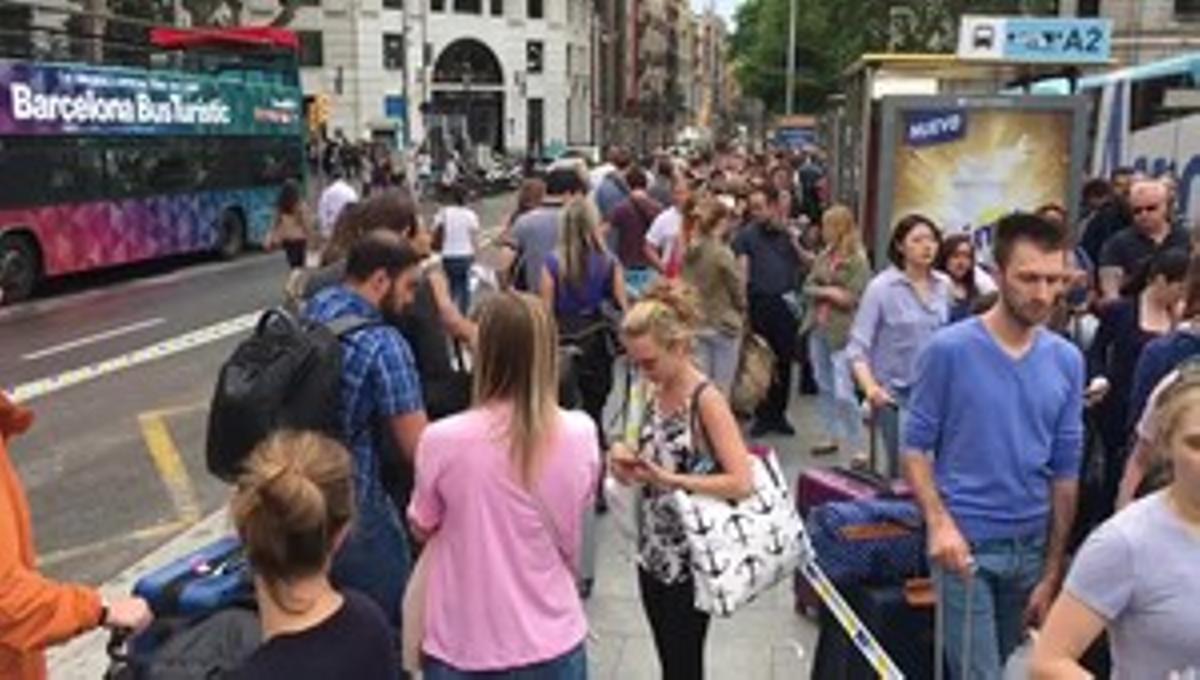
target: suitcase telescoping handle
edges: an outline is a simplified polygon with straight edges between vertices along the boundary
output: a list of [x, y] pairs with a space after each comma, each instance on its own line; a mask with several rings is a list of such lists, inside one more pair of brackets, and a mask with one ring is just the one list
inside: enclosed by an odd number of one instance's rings
[[[934, 654], [935, 680], [944, 680], [946, 659], [945, 654], [945, 610], [942, 584], [948, 576], [941, 566], [933, 566], [936, 571], [934, 580], [936, 597], [935, 610], [935, 650]], [[973, 562], [965, 579], [965, 611], [963, 629], [963, 647], [960, 659], [960, 673], [955, 676], [971, 678], [970, 667], [971, 663], [973, 598], [977, 568]]]

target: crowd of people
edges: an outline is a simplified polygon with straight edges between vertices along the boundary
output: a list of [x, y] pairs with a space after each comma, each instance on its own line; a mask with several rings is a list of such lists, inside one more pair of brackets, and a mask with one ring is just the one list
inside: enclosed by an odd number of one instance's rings
[[[318, 202], [316, 228], [297, 192], [281, 192], [273, 237], [297, 272], [287, 290], [304, 317], [325, 324], [350, 315], [372, 321], [343, 340], [340, 438], [283, 432], [257, 448], [231, 502], [234, 522], [251, 561], [266, 640], [238, 677], [399, 677], [396, 633], [416, 635], [417, 661], [403, 664], [432, 678], [586, 678], [587, 514], [604, 510], [603, 475], [640, 487], [636, 578], [664, 679], [703, 679], [709, 615], [697, 609], [689, 550], [669, 493], [678, 489], [734, 500], [751, 494], [749, 439], [797, 434], [787, 412], [793, 391], [813, 392], [820, 417], [813, 455], [844, 451], [863, 469], [908, 481], [925, 520], [933, 577], [946, 618], [948, 667], [953, 678], [994, 678], [1031, 627], [1040, 628], [1030, 666], [1036, 677], [1059, 678], [1107, 670], [1109, 661], [1082, 658], [1105, 628], [1117, 677], [1161, 677], [1200, 668], [1193, 602], [1200, 590], [1200, 373], [1199, 364], [1200, 263], [1175, 215], [1173, 186], [1124, 170], [1086, 185], [1078, 224], [1060, 204], [1005, 216], [995, 225], [992, 251], [978, 254], [970, 234], [947, 233], [929, 215], [909, 214], [893, 225], [874, 274], [853, 210], [828, 198], [819, 153], [661, 155], [640, 161], [618, 146], [597, 169], [564, 162], [522, 185], [496, 245], [503, 251], [496, 290], [476, 295], [470, 273], [481, 246], [479, 218], [458, 195], [427, 226], [408, 192], [392, 188], [363, 198], [336, 176]], [[38, 678], [35, 649], [96, 625], [141, 627], [150, 615], [137, 600], [103, 605], [91, 590], [41, 581], [24, 537], [0, 555], [0, 604], [19, 596], [20, 608], [0, 606], [0, 670]], [[749, 344], [761, 338], [775, 356], [769, 390], [750, 412], [734, 414], [733, 401]], [[632, 438], [610, 437], [605, 404], [635, 376], [650, 394]], [[29, 535], [14, 475], [1, 474], [18, 522], [0, 537]], [[23, 413], [9, 406], [0, 411], [5, 439], [28, 425]], [[321, 245], [320, 267], [306, 267], [304, 253]], [[865, 454], [876, 436], [887, 456], [881, 462]], [[405, 601], [421, 600], [422, 615], [411, 619]], [[970, 669], [958, 663], [970, 645]]]

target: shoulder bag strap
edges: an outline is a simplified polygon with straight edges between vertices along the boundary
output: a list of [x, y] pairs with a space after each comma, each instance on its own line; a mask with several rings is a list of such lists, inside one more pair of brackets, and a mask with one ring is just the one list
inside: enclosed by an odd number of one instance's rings
[[578, 570], [570, 558], [565, 546], [561, 533], [541, 495], [531, 488], [529, 493], [533, 500], [541, 520], [550, 534], [556, 550], [562, 563], [568, 570], [574, 578], [578, 579]]
[[700, 383], [694, 390], [689, 400], [689, 426], [692, 437], [692, 443], [693, 449], [704, 452], [712, 461], [715, 467], [717, 462], [712, 444], [700, 413], [699, 402], [701, 394], [712, 384], [706, 380]]

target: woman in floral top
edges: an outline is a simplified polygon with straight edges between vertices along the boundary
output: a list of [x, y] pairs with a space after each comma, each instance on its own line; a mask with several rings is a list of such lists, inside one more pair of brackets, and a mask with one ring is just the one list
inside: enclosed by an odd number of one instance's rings
[[852, 213], [845, 205], [834, 205], [824, 212], [821, 225], [823, 241], [828, 245], [817, 257], [803, 291], [809, 301], [806, 325], [810, 330], [808, 337], [809, 356], [818, 390], [818, 402], [828, 441], [812, 447], [815, 454], [836, 452], [840, 442], [850, 446], [855, 453], [862, 453], [865, 443], [860, 413], [854, 391], [849, 362], [845, 354], [850, 328], [859, 299], [870, 277], [870, 269]]
[[692, 362], [692, 344], [699, 317], [691, 291], [676, 283], [663, 283], [653, 288], [628, 312], [621, 331], [630, 360], [650, 386], [636, 452], [623, 444], [614, 445], [610, 454], [614, 476], [621, 482], [643, 484], [638, 568], [642, 602], [650, 624], [664, 680], [697, 680], [703, 678], [704, 645], [710, 617], [694, 607], [695, 592], [683, 524], [670, 494], [677, 489], [729, 499], [742, 499], [753, 491], [749, 455], [727, 400]]

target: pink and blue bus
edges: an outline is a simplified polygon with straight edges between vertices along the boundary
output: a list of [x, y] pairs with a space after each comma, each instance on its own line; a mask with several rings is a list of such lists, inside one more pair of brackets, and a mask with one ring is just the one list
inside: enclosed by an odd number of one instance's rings
[[43, 279], [188, 253], [211, 251], [232, 257], [248, 245], [261, 244], [272, 222], [274, 201], [283, 182], [303, 179], [305, 165], [303, 99], [297, 75], [295, 35], [275, 29], [238, 29], [217, 31], [153, 30], [152, 41], [160, 51], [143, 66], [112, 66], [0, 58], [0, 285], [5, 303], [29, 296]]

